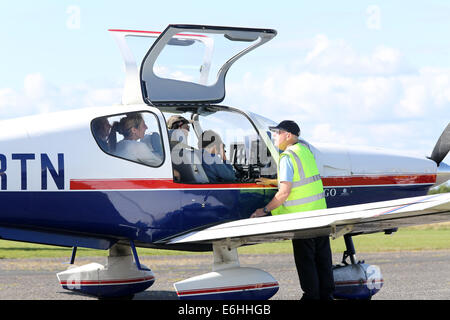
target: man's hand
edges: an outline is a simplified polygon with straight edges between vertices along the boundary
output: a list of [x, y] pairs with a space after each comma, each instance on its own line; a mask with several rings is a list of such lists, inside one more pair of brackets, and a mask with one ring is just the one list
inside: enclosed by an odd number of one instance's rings
[[263, 208], [260, 208], [256, 210], [255, 211], [250, 217], [250, 218], [254, 218], [264, 216], [266, 216], [266, 214], [263, 210]]
[[[292, 187], [292, 183], [287, 181], [283, 181], [281, 182], [280, 183], [280, 187], [278, 191], [275, 195], [273, 199], [266, 205], [266, 207], [268, 211], [272, 211], [279, 207], [280, 206], [286, 201], [289, 196]], [[268, 214], [264, 213], [263, 208], [259, 208], [249, 217], [252, 218], [264, 216]], [[260, 179], [265, 179], [266, 181], [270, 181], [271, 179], [262, 178]]]
[[272, 185], [276, 186], [277, 184], [277, 180], [275, 179], [271, 179], [260, 177], [262, 178], [255, 179], [256, 183], [256, 184], [263, 185]]

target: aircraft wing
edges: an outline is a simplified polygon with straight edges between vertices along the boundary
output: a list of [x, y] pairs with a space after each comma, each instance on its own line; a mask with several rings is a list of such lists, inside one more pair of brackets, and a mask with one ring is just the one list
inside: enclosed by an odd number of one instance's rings
[[265, 242], [301, 238], [308, 238], [329, 235], [336, 238], [347, 233], [355, 234], [379, 232], [392, 228], [441, 222], [450, 220], [450, 193], [440, 194], [394, 200], [319, 210], [256, 218], [252, 218], [219, 224], [202, 230], [187, 233], [168, 240], [167, 244], [208, 243], [226, 242], [230, 245], [237, 246]]

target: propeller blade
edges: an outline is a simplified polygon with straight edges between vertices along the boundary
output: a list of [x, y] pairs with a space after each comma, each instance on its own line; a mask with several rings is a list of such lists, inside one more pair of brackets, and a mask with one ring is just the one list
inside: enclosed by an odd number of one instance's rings
[[436, 144], [434, 148], [430, 157], [433, 161], [434, 161], [439, 165], [446, 156], [450, 150], [450, 123], [449, 123], [441, 135]]

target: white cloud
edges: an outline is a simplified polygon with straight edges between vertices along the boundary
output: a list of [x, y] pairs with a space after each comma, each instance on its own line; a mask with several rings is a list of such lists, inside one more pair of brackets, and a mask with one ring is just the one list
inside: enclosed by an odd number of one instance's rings
[[365, 138], [355, 134], [354, 127], [350, 127], [348, 126], [345, 128], [328, 123], [321, 123], [314, 125], [311, 131], [308, 135], [311, 141], [318, 142], [337, 143], [341, 144], [354, 145], [366, 145], [368, 141]]
[[13, 106], [17, 104], [17, 98], [18, 98], [14, 90], [9, 88], [3, 88], [5, 89], [0, 89], [0, 110], [3, 108], [7, 108], [11, 106]]
[[330, 42], [326, 36], [321, 34], [316, 36], [314, 48], [308, 53], [305, 59], [305, 63], [310, 63], [326, 50], [330, 47]]
[[404, 97], [399, 103], [395, 111], [398, 116], [406, 118], [423, 116], [424, 115], [428, 100], [427, 97], [428, 95], [427, 90], [423, 84], [414, 84], [416, 85], [404, 86]]
[[300, 70], [318, 73], [345, 75], [362, 76], [392, 75], [408, 73], [414, 71], [413, 67], [409, 64], [402, 53], [397, 49], [381, 45], [375, 48], [371, 54], [363, 54], [359, 53], [349, 44], [341, 39], [331, 40], [325, 35], [319, 34], [314, 39], [308, 53], [304, 59], [300, 59], [296, 61], [295, 66]]
[[49, 83], [41, 73], [28, 74], [24, 77], [23, 88], [19, 89], [5, 88], [0, 88], [0, 119], [3, 119], [62, 110], [94, 106], [108, 105], [120, 103], [122, 91], [122, 87], [104, 88], [99, 88], [85, 84], [65, 86], [57, 86]]
[[[411, 150], [417, 154], [429, 154], [441, 132], [450, 120], [450, 69], [424, 67], [415, 68], [409, 64], [404, 54], [398, 49], [380, 45], [367, 53], [360, 53], [343, 40], [333, 40], [324, 35], [318, 35], [312, 41], [308, 51], [300, 58], [294, 61], [285, 61], [277, 66], [272, 64], [264, 77], [246, 74], [242, 82], [232, 84], [232, 91], [228, 90], [230, 105], [244, 107], [277, 121], [290, 118], [299, 122], [302, 126], [304, 135], [312, 142], [327, 142], [386, 147], [401, 150]], [[302, 47], [307, 42], [302, 40]]]
[[106, 105], [117, 104], [121, 102], [122, 88], [104, 88], [98, 89], [88, 90], [85, 94], [83, 99], [85, 106], [102, 106]]
[[33, 73], [35, 74], [27, 74], [24, 80], [24, 94], [30, 99], [37, 99], [37, 100], [41, 99], [47, 95], [48, 95], [48, 86], [42, 74], [38, 73]]

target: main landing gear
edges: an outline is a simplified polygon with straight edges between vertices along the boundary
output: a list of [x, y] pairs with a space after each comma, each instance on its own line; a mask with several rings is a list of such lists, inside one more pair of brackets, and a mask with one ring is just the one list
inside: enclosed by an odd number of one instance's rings
[[236, 248], [231, 247], [224, 243], [217, 243], [213, 245], [213, 252], [214, 260], [212, 272], [197, 276], [175, 283], [174, 286], [179, 299], [185, 300], [266, 300], [273, 296], [279, 289], [279, 284], [270, 274], [262, 270], [254, 268], [242, 267], [240, 265]]
[[153, 272], [145, 266], [140, 264], [134, 244], [131, 240], [129, 245], [113, 245], [109, 250], [109, 254], [106, 266], [96, 263], [92, 263], [78, 267], [73, 265], [75, 260], [76, 246], [73, 250], [71, 261], [71, 265], [68, 270], [58, 273], [57, 276], [61, 286], [65, 289], [102, 298], [110, 299], [115, 298], [129, 298], [134, 296], [134, 294], [144, 291], [154, 283], [155, 279]]
[[344, 238], [346, 249], [344, 252], [341, 264], [333, 266], [333, 271], [335, 286], [334, 297], [337, 299], [353, 299], [368, 300], [382, 288], [383, 280], [379, 266], [365, 264], [364, 261], [356, 261], [356, 253], [351, 234], [345, 234]]

